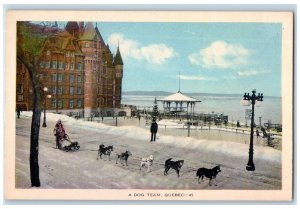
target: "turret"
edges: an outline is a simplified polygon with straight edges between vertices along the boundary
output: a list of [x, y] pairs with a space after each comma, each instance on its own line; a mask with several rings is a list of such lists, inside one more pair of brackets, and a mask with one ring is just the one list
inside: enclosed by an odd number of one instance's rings
[[115, 68], [116, 72], [116, 77], [117, 79], [121, 79], [123, 76], [123, 62], [119, 48], [119, 46], [118, 46], [116, 54], [114, 58], [113, 64]]
[[72, 35], [77, 38], [78, 38], [79, 34], [79, 27], [76, 21], [69, 21], [67, 24], [65, 29]]
[[114, 66], [120, 65], [123, 66], [123, 63], [121, 55], [119, 48], [119, 46], [118, 46], [116, 54], [114, 58], [114, 64], [113, 62]]
[[122, 87], [123, 69], [123, 62], [119, 48], [119, 44], [117, 50], [117, 51], [113, 61], [113, 63], [115, 70], [115, 85], [116, 92], [115, 90], [116, 100], [116, 107], [120, 107], [121, 103]]

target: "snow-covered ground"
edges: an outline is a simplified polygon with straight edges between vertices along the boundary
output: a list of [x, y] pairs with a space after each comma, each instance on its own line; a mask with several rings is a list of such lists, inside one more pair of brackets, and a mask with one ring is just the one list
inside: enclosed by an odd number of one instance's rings
[[[281, 151], [269, 147], [259, 146], [254, 146], [254, 161], [256, 168], [255, 172], [248, 172], [245, 168], [248, 161], [248, 155], [249, 145], [228, 141], [196, 139], [191, 137], [173, 136], [167, 136], [159, 133], [156, 143], [150, 143], [150, 134], [148, 130], [134, 126], [114, 127], [99, 123], [76, 120], [67, 116], [47, 113], [47, 128], [40, 127], [39, 158], [41, 188], [62, 188], [99, 189], [103, 188], [108, 189], [267, 189], [281, 189]], [[16, 119], [16, 188], [30, 188], [29, 158], [31, 112], [22, 112], [21, 119]], [[66, 152], [55, 149], [55, 139], [53, 135], [53, 129], [55, 122], [60, 118], [63, 122], [66, 130], [72, 141], [78, 141], [81, 147], [78, 151]], [[196, 176], [196, 170], [201, 167], [211, 168], [220, 164], [222, 172], [217, 177], [217, 186], [209, 186], [207, 179], [199, 185]], [[184, 164], [180, 172], [182, 176], [178, 178], [174, 170], [170, 170], [168, 175], [164, 177], [164, 163], [168, 158], [183, 159]], [[101, 143], [108, 145], [114, 145], [114, 150], [109, 161], [107, 156], [97, 161], [97, 149]], [[146, 157], [150, 155], [154, 155], [154, 162], [149, 173], [146, 172], [146, 168], [139, 169], [141, 157]], [[129, 150], [133, 155], [129, 157], [128, 166], [122, 166], [120, 163], [116, 164], [116, 153], [120, 153]]]

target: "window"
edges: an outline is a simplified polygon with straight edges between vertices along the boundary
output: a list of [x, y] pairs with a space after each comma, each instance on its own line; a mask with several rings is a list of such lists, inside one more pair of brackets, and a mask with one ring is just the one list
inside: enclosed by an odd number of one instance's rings
[[46, 61], [48, 62], [45, 62], [45, 68], [50, 68], [50, 61]]
[[82, 92], [81, 87], [77, 87], [77, 94], [81, 94]]
[[69, 106], [70, 108], [74, 108], [74, 100], [72, 99], [70, 100], [69, 101]]
[[19, 102], [23, 101], [23, 95], [17, 95], [17, 101]]
[[58, 102], [58, 108], [62, 109], [61, 108], [63, 107], [63, 103], [62, 99], [59, 99]]
[[65, 69], [69, 69], [69, 63], [66, 63], [65, 65]]
[[41, 61], [40, 64], [40, 68], [44, 68], [45, 66], [45, 65], [44, 61]]
[[83, 100], [79, 99], [77, 101], [77, 106], [78, 108], [82, 107], [82, 101]]
[[46, 53], [46, 55], [50, 55], [50, 51], [48, 50]]
[[95, 61], [93, 61], [93, 69], [96, 69], [97, 67], [97, 65]]
[[77, 78], [77, 82], [80, 83], [82, 82], [82, 78], [81, 75], [78, 75]]
[[63, 69], [63, 62], [59, 62], [59, 69]]
[[77, 70], [82, 70], [82, 63], [77, 63]]
[[56, 74], [52, 74], [52, 81], [56, 81]]
[[121, 73], [116, 73], [116, 78], [121, 78], [122, 77]]
[[74, 93], [74, 87], [70, 87], [70, 95], [73, 95]]
[[52, 94], [56, 94], [56, 86], [53, 86], [52, 89]]
[[74, 57], [74, 52], [72, 52], [70, 53], [71, 57]]
[[98, 88], [97, 91], [98, 89], [98, 94], [102, 94], [102, 87], [98, 87]]
[[71, 70], [74, 70], [74, 63], [71, 63], [70, 66]]
[[58, 74], [58, 81], [60, 81], [60, 83], [63, 79], [63, 75], [62, 74]]
[[66, 57], [69, 57], [70, 56], [70, 52], [68, 50], [66, 53]]
[[70, 74], [70, 83], [73, 83], [75, 79], [75, 76], [72, 74]]
[[51, 106], [52, 108], [56, 108], [56, 99], [52, 99], [51, 102]]
[[85, 48], [88, 48], [89, 47], [89, 43], [87, 42], [85, 42], [84, 45]]
[[63, 88], [64, 87], [60, 86], [58, 88], [58, 94], [62, 94], [63, 92]]
[[56, 69], [57, 67], [57, 61], [52, 61], [52, 69]]
[[93, 43], [93, 47], [96, 48], [97, 48], [97, 42], [95, 40]]
[[23, 93], [23, 85], [21, 84], [17, 84], [17, 90], [16, 88], [17, 92], [18, 93]]

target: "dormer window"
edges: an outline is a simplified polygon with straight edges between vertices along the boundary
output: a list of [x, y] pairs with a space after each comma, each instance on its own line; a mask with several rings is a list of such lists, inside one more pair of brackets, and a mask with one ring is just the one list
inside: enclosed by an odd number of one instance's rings
[[40, 64], [40, 68], [44, 68], [45, 66], [45, 65], [44, 61], [41, 61]]
[[85, 48], [88, 48], [89, 46], [89, 42], [85, 42], [84, 45]]
[[46, 55], [50, 55], [50, 51], [48, 50], [47, 49]]

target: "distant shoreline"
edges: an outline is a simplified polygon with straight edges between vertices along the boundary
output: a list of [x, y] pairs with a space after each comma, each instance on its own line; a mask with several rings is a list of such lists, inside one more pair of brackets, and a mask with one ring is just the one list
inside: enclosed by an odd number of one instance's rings
[[[125, 91], [121, 93], [124, 95], [135, 95], [152, 96], [167, 96], [176, 92], [158, 91]], [[197, 93], [193, 92], [194, 93], [188, 92], [181, 92], [183, 93], [190, 96], [221, 96], [227, 97], [225, 96], [239, 97], [243, 98], [243, 93], [224, 94], [220, 93], [200, 93], [202, 92]], [[265, 97], [270, 98], [283, 98], [280, 96], [272, 96], [264, 95]]]

